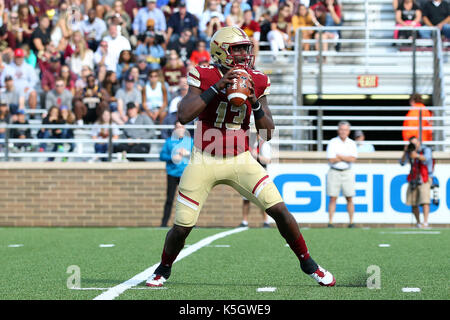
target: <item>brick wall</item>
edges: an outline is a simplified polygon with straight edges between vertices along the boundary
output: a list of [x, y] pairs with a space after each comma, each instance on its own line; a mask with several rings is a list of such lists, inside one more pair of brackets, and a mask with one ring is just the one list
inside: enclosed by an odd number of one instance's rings
[[[166, 188], [165, 164], [160, 162], [144, 163], [35, 163], [5, 162], [0, 164], [0, 226], [159, 226], [162, 217]], [[242, 197], [229, 186], [220, 185], [213, 189], [200, 215], [197, 226], [202, 227], [236, 227], [241, 221]], [[282, 162], [324, 162], [324, 155], [320, 153], [294, 153], [283, 156]], [[262, 221], [259, 209], [252, 203], [249, 220], [250, 226], [260, 226]], [[397, 154], [384, 157], [377, 155], [377, 162], [386, 162], [397, 161]], [[361, 158], [360, 162], [373, 162], [373, 155], [368, 159]], [[443, 162], [450, 161], [449, 155], [443, 155]], [[174, 212], [169, 223], [172, 224]]]

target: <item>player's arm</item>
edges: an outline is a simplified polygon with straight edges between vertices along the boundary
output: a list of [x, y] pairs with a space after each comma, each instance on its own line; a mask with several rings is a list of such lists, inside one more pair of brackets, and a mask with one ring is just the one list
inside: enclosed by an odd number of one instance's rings
[[251, 93], [248, 98], [251, 104], [254, 116], [255, 121], [255, 125], [258, 132], [264, 140], [268, 141], [271, 139], [274, 128], [275, 128], [271, 112], [269, 108], [266, 95], [259, 97], [259, 99], [256, 98], [254, 88], [254, 83], [252, 79], [250, 79], [252, 86], [250, 89]]
[[230, 69], [219, 81], [208, 89], [204, 91], [197, 87], [190, 85], [188, 92], [185, 97], [181, 100], [178, 106], [178, 119], [182, 125], [190, 122], [198, 116], [205, 108], [210, 101], [217, 95], [219, 91], [225, 88], [227, 84], [231, 84], [237, 76], [233, 71], [235, 69]]

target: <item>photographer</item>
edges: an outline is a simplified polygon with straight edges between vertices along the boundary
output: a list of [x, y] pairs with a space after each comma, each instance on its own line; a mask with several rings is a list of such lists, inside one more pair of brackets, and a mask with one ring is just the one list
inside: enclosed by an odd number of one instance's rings
[[[417, 137], [414, 136], [409, 139], [409, 145], [405, 146], [404, 152], [399, 164], [403, 166], [408, 161], [411, 165], [410, 173], [407, 178], [408, 184], [406, 204], [412, 206], [412, 210], [417, 222], [416, 226], [419, 228], [428, 227], [428, 220], [430, 209], [430, 194], [433, 170], [432, 152], [430, 148], [421, 145]], [[423, 206], [424, 219], [424, 223], [420, 224], [420, 215], [419, 206]]]

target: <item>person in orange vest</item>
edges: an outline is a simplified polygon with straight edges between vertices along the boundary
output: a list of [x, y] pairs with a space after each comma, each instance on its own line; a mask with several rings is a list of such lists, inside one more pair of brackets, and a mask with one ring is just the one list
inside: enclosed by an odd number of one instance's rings
[[[432, 116], [432, 112], [427, 109], [423, 103], [422, 99], [420, 94], [415, 93], [411, 96], [410, 101], [411, 108], [406, 115], [406, 117], [414, 117], [414, 119], [406, 119], [403, 123], [403, 127], [419, 127], [419, 122], [420, 110], [422, 113], [422, 128], [428, 127], [432, 127], [432, 120], [426, 118]], [[406, 129], [406, 128], [402, 130], [403, 141], [408, 141], [412, 137], [418, 137], [420, 140], [419, 129]], [[433, 141], [432, 134], [432, 129], [422, 129], [422, 142], [429, 141]]]

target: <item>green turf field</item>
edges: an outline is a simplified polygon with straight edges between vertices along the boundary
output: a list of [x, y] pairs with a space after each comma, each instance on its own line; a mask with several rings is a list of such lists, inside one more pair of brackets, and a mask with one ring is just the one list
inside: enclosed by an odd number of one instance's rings
[[[214, 241], [174, 264], [171, 277], [166, 284], [166, 289], [147, 289], [142, 283], [123, 292], [115, 299], [154, 299], [158, 300], [197, 299], [247, 299], [440, 299], [449, 299], [450, 251], [450, 229], [419, 230], [415, 229], [310, 229], [302, 230], [312, 257], [335, 275], [337, 283], [335, 288], [320, 287], [310, 278], [302, 273], [297, 260], [276, 229], [250, 229]], [[0, 228], [0, 299], [93, 299], [108, 289], [124, 282], [159, 262], [163, 242], [168, 229], [152, 228], [9, 228]], [[67, 289], [67, 268], [73, 264], [80, 268], [81, 288], [94, 288], [90, 290]], [[205, 238], [231, 229], [196, 228], [186, 241], [189, 246]], [[367, 289], [367, 280], [372, 274], [366, 272], [371, 264], [380, 267], [381, 289]], [[402, 293], [404, 287], [411, 288], [420, 288], [420, 292]], [[272, 292], [257, 292], [262, 287], [277, 288]], [[100, 244], [114, 244], [114, 247], [99, 247]], [[389, 247], [379, 247], [379, 244], [389, 244]]]

